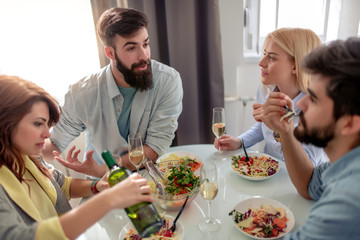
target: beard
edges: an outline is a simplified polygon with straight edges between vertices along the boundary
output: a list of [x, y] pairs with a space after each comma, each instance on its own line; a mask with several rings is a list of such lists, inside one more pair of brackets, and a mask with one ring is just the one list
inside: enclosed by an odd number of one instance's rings
[[301, 131], [300, 126], [295, 127], [294, 133], [295, 137], [301, 142], [308, 144], [312, 144], [318, 147], [322, 147], [323, 148], [327, 146], [330, 141], [334, 138], [335, 132], [335, 122], [332, 122], [326, 126], [321, 128], [319, 127], [311, 129], [308, 129], [307, 124], [304, 118], [303, 112], [300, 112], [299, 117], [303, 126], [303, 128]]
[[[151, 89], [153, 85], [152, 76], [151, 62], [148, 58], [148, 60], [143, 60], [137, 63], [132, 64], [130, 69], [129, 69], [121, 62], [116, 53], [115, 52], [116, 68], [123, 74], [125, 82], [129, 84], [129, 85], [137, 90], [143, 91], [146, 90]], [[135, 71], [135, 67], [139, 67], [144, 65], [148, 65], [146, 69], [142, 71]]]

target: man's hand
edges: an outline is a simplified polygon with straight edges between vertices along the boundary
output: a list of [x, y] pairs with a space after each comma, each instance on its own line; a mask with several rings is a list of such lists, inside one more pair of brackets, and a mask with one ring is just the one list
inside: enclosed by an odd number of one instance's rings
[[80, 153], [80, 149], [75, 152], [74, 153], [75, 147], [74, 145], [69, 151], [67, 157], [67, 161], [66, 161], [62, 159], [57, 151], [53, 151], [54, 157], [59, 163], [66, 167], [78, 172], [96, 177], [102, 177], [106, 172], [107, 168], [105, 164], [101, 165], [97, 164], [95, 160], [93, 159], [92, 155], [94, 151], [89, 151], [86, 155], [86, 161], [82, 162], [78, 160], [78, 154]]
[[[255, 120], [261, 121], [269, 128], [281, 134], [285, 134], [293, 131], [293, 123], [286, 120], [280, 121], [281, 117], [286, 114], [286, 110], [283, 106], [287, 106], [291, 109], [294, 109], [294, 105], [292, 100], [286, 95], [282, 93], [278, 92], [272, 92], [269, 96], [266, 102], [261, 106], [262, 112], [261, 114], [257, 114], [258, 119]], [[256, 110], [259, 112], [261, 110]]]

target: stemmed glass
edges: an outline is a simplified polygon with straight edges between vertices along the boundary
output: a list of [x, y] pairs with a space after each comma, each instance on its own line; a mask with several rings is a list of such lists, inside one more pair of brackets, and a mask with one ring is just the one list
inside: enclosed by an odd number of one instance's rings
[[137, 173], [139, 173], [139, 168], [144, 161], [144, 155], [142, 139], [140, 134], [137, 134], [133, 135], [129, 135], [128, 138], [128, 142], [129, 158], [130, 162], [136, 167]]
[[215, 231], [219, 230], [221, 226], [221, 222], [219, 219], [215, 219], [211, 217], [211, 202], [216, 196], [218, 192], [218, 191], [217, 168], [215, 164], [207, 161], [201, 169], [200, 174], [201, 178], [200, 193], [203, 198], [208, 201], [208, 216], [206, 217], [198, 223], [198, 226], [201, 231], [208, 232]]
[[[221, 107], [216, 107], [214, 108], [213, 109], [212, 126], [212, 130], [215, 136], [219, 139], [221, 138], [221, 137], [225, 132], [225, 109]], [[222, 155], [222, 153], [220, 144], [219, 142], [219, 147], [217, 152], [214, 156], [214, 158], [219, 160], [223, 160], [224, 158]]]

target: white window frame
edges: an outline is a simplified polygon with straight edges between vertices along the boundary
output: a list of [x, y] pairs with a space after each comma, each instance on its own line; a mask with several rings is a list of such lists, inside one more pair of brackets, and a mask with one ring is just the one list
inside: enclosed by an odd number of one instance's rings
[[[243, 4], [244, 17], [243, 40], [243, 55], [245, 62], [258, 62], [261, 55], [261, 50], [264, 39], [261, 39], [260, 34], [260, 10], [262, 1], [268, 1], [266, 0], [244, 0]], [[323, 34], [319, 34], [319, 38], [325, 43], [336, 39], [341, 38], [339, 29], [341, 18], [341, 14], [349, 16], [349, 12], [342, 12], [342, 5], [345, 3], [341, 0], [323, 0], [323, 23]], [[360, 10], [356, 10], [359, 3], [354, 0], [347, 0], [352, 2], [349, 4], [354, 4], [354, 8], [351, 13], [355, 18], [354, 22], [352, 24], [357, 21], [358, 25], [356, 27], [358, 30], [357, 36], [360, 36], [360, 32], [359, 20], [355, 19]], [[278, 29], [279, 7], [280, 0], [275, 0], [275, 29]]]

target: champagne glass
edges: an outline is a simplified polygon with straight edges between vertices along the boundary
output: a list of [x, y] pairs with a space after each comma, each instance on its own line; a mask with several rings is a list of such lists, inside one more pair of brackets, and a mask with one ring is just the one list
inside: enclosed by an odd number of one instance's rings
[[[225, 109], [221, 107], [217, 107], [213, 108], [212, 128], [212, 130], [217, 139], [220, 139], [221, 137], [225, 132]], [[223, 158], [220, 144], [219, 142], [219, 147], [217, 153], [215, 153], [214, 158], [218, 160], [222, 160], [226, 158]]]
[[129, 135], [128, 138], [128, 142], [129, 158], [130, 162], [136, 167], [137, 173], [139, 173], [139, 168], [144, 161], [144, 155], [142, 139], [140, 134], [137, 134], [133, 135]]
[[211, 202], [216, 196], [218, 192], [218, 191], [217, 168], [215, 164], [207, 161], [201, 169], [200, 174], [201, 178], [200, 193], [203, 198], [208, 201], [208, 216], [206, 217], [198, 223], [198, 226], [201, 231], [208, 232], [215, 231], [219, 230], [221, 226], [221, 222], [219, 219], [215, 219], [211, 217]]

